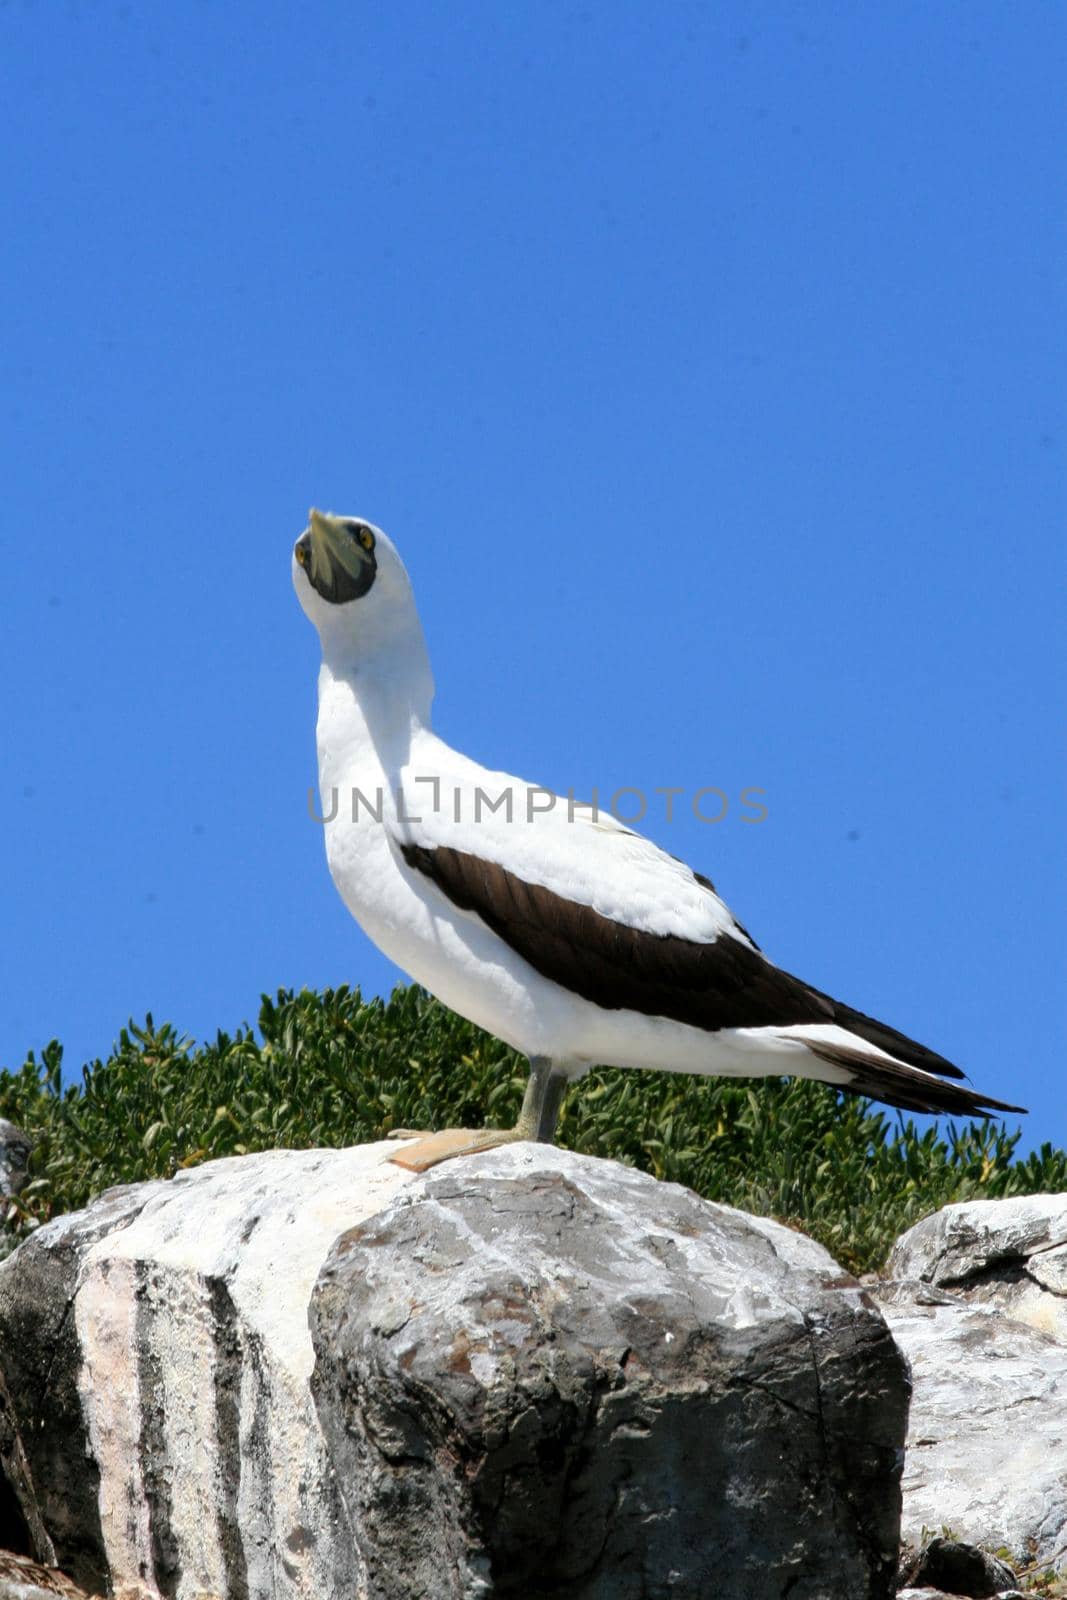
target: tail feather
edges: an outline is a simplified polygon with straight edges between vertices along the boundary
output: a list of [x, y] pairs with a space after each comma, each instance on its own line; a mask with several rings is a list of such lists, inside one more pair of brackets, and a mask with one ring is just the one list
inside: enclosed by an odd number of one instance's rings
[[965, 1075], [960, 1068], [937, 1053], [890, 1026], [838, 1001], [833, 1001], [834, 1019], [837, 1023], [898, 1060], [920, 1071], [956, 1079], [963, 1079]]
[[[955, 1082], [946, 1082], [943, 1078], [902, 1061], [864, 1051], [859, 1044], [854, 1048], [844, 1043], [809, 1038], [804, 1041], [809, 1051], [820, 1059], [851, 1074], [849, 1082], [834, 1084], [845, 1092], [867, 1096], [897, 1108], [909, 1111], [987, 1117], [1003, 1112], [1025, 1113], [1026, 1108], [997, 1100]], [[873, 1024], [877, 1032], [891, 1035], [893, 1030]], [[848, 1023], [852, 1031], [866, 1038], [854, 1024]], [[843, 1008], [838, 1008], [838, 1019], [844, 1024]], [[950, 1068], [955, 1078], [964, 1076], [955, 1068]]]

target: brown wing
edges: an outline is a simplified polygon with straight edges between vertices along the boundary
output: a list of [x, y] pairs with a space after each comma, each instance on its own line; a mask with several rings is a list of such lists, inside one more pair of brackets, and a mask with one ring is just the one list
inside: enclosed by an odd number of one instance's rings
[[712, 942], [691, 941], [672, 934], [659, 935], [622, 924], [539, 885], [527, 882], [496, 863], [453, 848], [400, 844], [406, 864], [429, 879], [457, 907], [474, 913], [542, 976], [606, 1009], [626, 1009], [679, 1021], [705, 1030], [837, 1023], [920, 1070], [960, 1079], [963, 1075], [952, 1063], [889, 1027], [843, 1005], [777, 967], [760, 952], [725, 932]]

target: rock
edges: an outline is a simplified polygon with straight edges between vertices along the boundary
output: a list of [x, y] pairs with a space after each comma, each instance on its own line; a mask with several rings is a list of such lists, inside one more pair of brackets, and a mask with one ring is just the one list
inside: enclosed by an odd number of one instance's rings
[[119, 1190], [38, 1230], [0, 1269], [0, 1452], [39, 1553], [92, 1587], [142, 1600], [304, 1600], [532, 1596], [749, 1600], [888, 1600], [895, 1585], [900, 1456], [907, 1400], [906, 1371], [879, 1313], [863, 1292], [811, 1240], [619, 1167], [544, 1146], [516, 1145], [417, 1177], [384, 1160], [392, 1145], [339, 1151], [275, 1152], [211, 1163], [164, 1181]]
[[376, 1578], [375, 1598], [544, 1595], [583, 1600], [671, 1597], [818, 1597], [892, 1594], [895, 1588], [896, 1456], [906, 1395], [899, 1358], [859, 1287], [812, 1241], [611, 1163], [588, 1161], [558, 1150], [516, 1148], [434, 1171], [336, 1243], [319, 1280], [310, 1313], [316, 1360], [313, 1391], [348, 1510], [352, 1532]]
[[63, 1216], [37, 1230], [0, 1268], [0, 1376], [7, 1387], [0, 1439], [4, 1468], [22, 1498], [37, 1554], [67, 1570], [88, 1588], [127, 1587], [137, 1596], [327, 1596], [356, 1583], [346, 1534], [340, 1543], [336, 1491], [307, 1385], [314, 1359], [307, 1327], [307, 1305], [319, 1267], [337, 1234], [379, 1207], [406, 1176], [373, 1146], [344, 1151], [273, 1152], [210, 1163], [163, 1181], [112, 1190], [83, 1212]]
[[[955, 1596], [942, 1590], [927, 1587], [917, 1588], [908, 1586], [897, 1591], [896, 1600], [956, 1600]], [[1026, 1596], [1020, 1591], [1014, 1590], [1003, 1591], [994, 1596], [994, 1600], [1027, 1600]], [[1029, 1600], [1034, 1600], [1032, 1595]]]
[[72, 1313], [82, 1257], [98, 1238], [122, 1227], [138, 1207], [130, 1191], [115, 1190], [100, 1199], [90, 1212], [78, 1214], [80, 1229], [68, 1217], [43, 1227], [0, 1265], [0, 1465], [17, 1496], [33, 1549], [41, 1560], [63, 1568], [88, 1589], [103, 1588], [105, 1575], [98, 1533], [98, 1481], [78, 1384], [81, 1367], [80, 1344]]
[[61, 1572], [9, 1551], [0, 1549], [0, 1600], [58, 1600], [88, 1600], [84, 1590], [75, 1584]]
[[[13, 1202], [26, 1183], [29, 1158], [33, 1148], [31, 1140], [21, 1129], [7, 1119], [0, 1118], [0, 1259], [4, 1259], [17, 1245], [17, 1234], [13, 1225], [19, 1220], [19, 1210]], [[0, 1540], [4, 1535], [0, 1529]]]
[[946, 1527], [967, 1543], [1017, 1553], [1020, 1563], [1067, 1566], [1067, 1484], [1062, 1467], [1067, 1444], [1067, 1332], [1062, 1319], [1063, 1298], [1049, 1286], [1056, 1278], [1049, 1266], [1067, 1239], [1067, 1196], [1052, 1195], [951, 1206], [920, 1223], [899, 1239], [887, 1268], [891, 1280], [871, 1289], [911, 1367], [914, 1388], [903, 1479], [902, 1537], [918, 1548], [925, 1528]]
[[[908, 1586], [897, 1591], [895, 1600], [958, 1600], [954, 1594], [938, 1589], [926, 1587], [919, 1588]], [[1014, 1589], [998, 1592], [992, 1600], [1034, 1600], [1034, 1596], [1027, 1597], [1023, 1592]]]
[[989, 1303], [1011, 1316], [1067, 1343], [1067, 1194], [1026, 1196], [949, 1205], [916, 1225], [898, 1239], [886, 1268], [887, 1278], [948, 1288], [972, 1304]]
[[909, 1584], [969, 1597], [973, 1600], [988, 1600], [1015, 1587], [1015, 1573], [1005, 1562], [973, 1545], [945, 1537], [935, 1537], [927, 1542], [906, 1565], [906, 1580]]
[[26, 1182], [29, 1157], [32, 1151], [32, 1142], [23, 1131], [7, 1119], [0, 1118], [0, 1198], [9, 1198], [18, 1194]]
[[13, 1579], [0, 1577], [0, 1600], [56, 1600], [56, 1593], [74, 1596], [84, 1597], [85, 1591], [78, 1589], [62, 1591], [42, 1588], [35, 1583], [27, 1583]]

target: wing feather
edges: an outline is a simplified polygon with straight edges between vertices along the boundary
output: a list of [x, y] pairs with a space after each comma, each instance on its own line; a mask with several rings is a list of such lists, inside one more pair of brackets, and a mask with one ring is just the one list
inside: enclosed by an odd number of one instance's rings
[[[408, 866], [430, 881], [452, 905], [479, 918], [538, 973], [599, 1006], [672, 1019], [708, 1031], [837, 1023], [871, 1046], [924, 1073], [959, 1079], [965, 1075], [950, 1061], [885, 1024], [839, 1002], [768, 961], [704, 876], [610, 816], [561, 797], [547, 810], [542, 789], [532, 814], [525, 809], [530, 787], [504, 773], [489, 773], [449, 751], [452, 768], [439, 774], [442, 795], [459, 796], [414, 818], [406, 814], [395, 823], [394, 843]], [[475, 791], [512, 794], [511, 814], [476, 809]]]

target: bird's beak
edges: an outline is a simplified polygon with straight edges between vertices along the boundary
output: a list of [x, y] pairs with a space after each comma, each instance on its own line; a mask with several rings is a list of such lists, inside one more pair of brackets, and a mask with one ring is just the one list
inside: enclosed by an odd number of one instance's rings
[[309, 531], [312, 537], [312, 542], [322, 549], [329, 547], [332, 542], [339, 542], [342, 531], [340, 520], [328, 513], [324, 513], [313, 507], [308, 514]]
[[309, 512], [308, 527], [310, 549], [309, 576], [320, 578], [323, 583], [332, 583], [335, 564], [341, 565], [342, 536], [343, 532], [339, 519], [313, 508]]
[[357, 581], [363, 579], [367, 556], [359, 542], [352, 537], [342, 519], [313, 508], [309, 512], [308, 529], [297, 544], [297, 558], [314, 585], [322, 591], [335, 589], [342, 573]]

